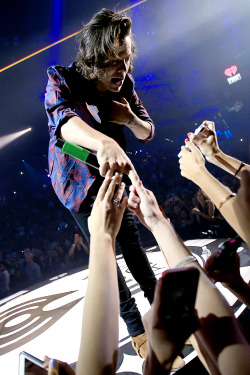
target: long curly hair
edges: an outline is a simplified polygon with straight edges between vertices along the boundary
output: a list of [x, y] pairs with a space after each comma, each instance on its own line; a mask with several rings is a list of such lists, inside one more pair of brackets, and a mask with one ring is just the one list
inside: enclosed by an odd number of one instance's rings
[[131, 35], [131, 43], [132, 55], [130, 61], [129, 72], [133, 70], [132, 60], [135, 53], [135, 44], [131, 33], [130, 35], [132, 23], [131, 19], [127, 17], [104, 8], [102, 10], [95, 14], [87, 24], [83, 28], [77, 36], [79, 47], [76, 63], [77, 69], [84, 77], [90, 80], [100, 80], [104, 73], [104, 69], [111, 66], [113, 62], [119, 59], [119, 53], [121, 52], [125, 36]]

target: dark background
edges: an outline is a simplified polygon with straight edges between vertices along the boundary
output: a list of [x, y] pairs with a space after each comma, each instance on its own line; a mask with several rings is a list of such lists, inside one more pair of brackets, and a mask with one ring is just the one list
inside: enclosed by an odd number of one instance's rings
[[[249, 163], [249, 115], [250, 51], [249, 37], [250, 33], [250, 3], [246, 0], [233, 1], [229, 0], [149, 0], [126, 12], [133, 19], [133, 31], [137, 46], [137, 57], [135, 61], [133, 74], [136, 81], [136, 90], [156, 125], [156, 138], [143, 147], [128, 130], [127, 132], [129, 155], [148, 187], [154, 190], [154, 185], [149, 173], [161, 176], [165, 183], [162, 200], [173, 188], [173, 182], [176, 178], [179, 184], [184, 184], [188, 181], [179, 176], [178, 154], [188, 132], [193, 130], [204, 120], [215, 120], [221, 149]], [[56, 64], [67, 65], [75, 59], [77, 48], [75, 36], [0, 73], [0, 96], [1, 108], [0, 145], [5, 140], [5, 136], [31, 127], [32, 131], [27, 133], [0, 149], [0, 198], [16, 206], [20, 198], [28, 206], [34, 206], [35, 202], [32, 195], [41, 188], [52, 191], [47, 173], [47, 155], [48, 139], [47, 120], [43, 105], [44, 95], [47, 79], [46, 69], [49, 65]], [[0, 69], [56, 41], [81, 29], [83, 23], [88, 21], [92, 15], [103, 7], [120, 11], [136, 1], [57, 0], [51, 1], [11, 0], [3, 2], [1, 6], [0, 39]], [[224, 70], [234, 65], [243, 79], [229, 86]], [[12, 218], [3, 211], [0, 219], [11, 222]]]

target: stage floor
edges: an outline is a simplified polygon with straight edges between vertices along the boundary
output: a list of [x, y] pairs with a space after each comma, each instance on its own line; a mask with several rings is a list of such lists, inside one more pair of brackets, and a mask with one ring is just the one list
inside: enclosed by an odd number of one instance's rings
[[[21, 291], [0, 301], [0, 368], [10, 375], [18, 375], [18, 368], [19, 352], [25, 351], [41, 359], [45, 355], [65, 361], [74, 366], [77, 360], [81, 328], [81, 321], [88, 276], [88, 269], [80, 269], [59, 275], [32, 287]], [[117, 374], [142, 374], [142, 368], [143, 360], [136, 355], [131, 346], [131, 341], [124, 323], [120, 317], [119, 322], [119, 345], [120, 349]], [[117, 261], [126, 279], [128, 285], [136, 301], [142, 315], [147, 312], [150, 307], [138, 285], [131, 275], [121, 255], [117, 257]], [[202, 246], [206, 246], [211, 252], [215, 251], [221, 240], [215, 239], [186, 240], [186, 244], [202, 266], [206, 258], [202, 254]], [[166, 268], [164, 258], [156, 245], [145, 250], [157, 279]], [[241, 260], [241, 273], [246, 282], [250, 281], [250, 260], [249, 251], [245, 245], [238, 250]], [[218, 287], [233, 308], [237, 317], [246, 308], [241, 304], [234, 295], [224, 288], [221, 284], [217, 283]], [[189, 345], [183, 352], [185, 364], [191, 361], [197, 354]]]

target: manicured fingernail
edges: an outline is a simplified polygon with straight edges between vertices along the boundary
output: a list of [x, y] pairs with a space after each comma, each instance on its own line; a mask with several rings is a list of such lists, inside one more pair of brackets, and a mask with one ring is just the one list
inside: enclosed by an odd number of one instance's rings
[[191, 133], [190, 132], [186, 135], [189, 137], [190, 137]]
[[185, 142], [189, 142], [190, 141], [187, 137], [185, 140]]
[[51, 367], [55, 367], [56, 365], [56, 361], [53, 357], [51, 360], [50, 358], [50, 365]]
[[120, 176], [119, 172], [115, 172], [115, 176], [118, 177]]

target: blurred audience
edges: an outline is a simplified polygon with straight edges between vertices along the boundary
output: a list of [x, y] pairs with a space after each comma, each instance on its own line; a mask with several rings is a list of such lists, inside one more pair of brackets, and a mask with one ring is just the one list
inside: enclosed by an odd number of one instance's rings
[[77, 234], [75, 234], [74, 239], [74, 241], [71, 246], [68, 254], [73, 265], [79, 265], [88, 263], [89, 253], [89, 246], [86, 241], [85, 243], [83, 240], [83, 238], [81, 235]]
[[41, 277], [41, 273], [40, 266], [36, 263], [33, 260], [33, 255], [31, 254], [25, 254], [25, 261], [26, 263], [24, 269], [24, 276], [25, 280], [26, 280], [34, 282], [38, 281]]
[[7, 265], [6, 264], [1, 262], [0, 265], [0, 297], [2, 294], [2, 296], [6, 295], [9, 290], [10, 278], [10, 277], [9, 273], [7, 269]]

